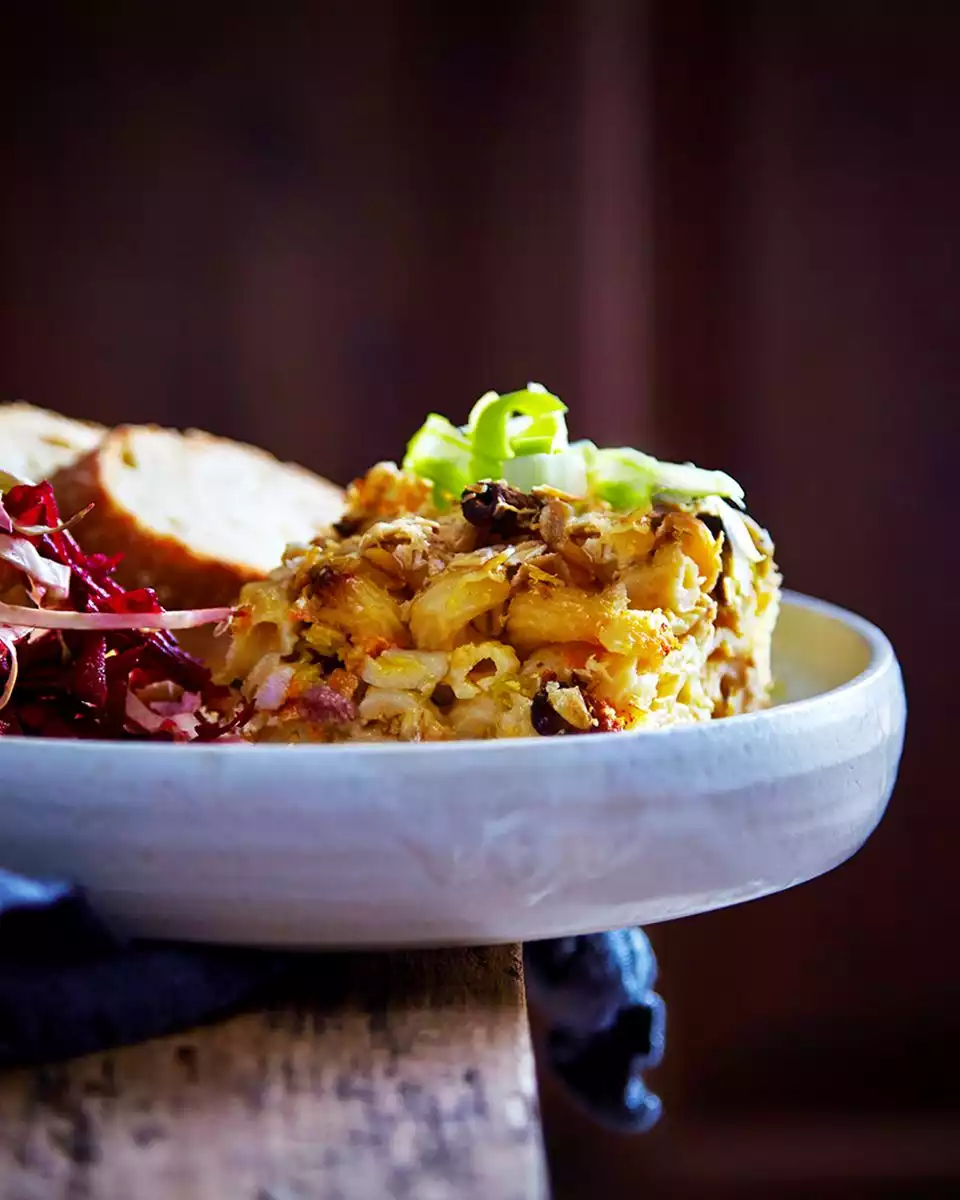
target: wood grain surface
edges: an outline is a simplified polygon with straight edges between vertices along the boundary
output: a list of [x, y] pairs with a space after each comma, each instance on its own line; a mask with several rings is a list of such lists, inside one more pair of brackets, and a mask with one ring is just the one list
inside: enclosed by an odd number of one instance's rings
[[547, 1191], [519, 948], [372, 955], [329, 955], [307, 959], [265, 1007], [191, 1032], [57, 1066], [0, 1075], [0, 1200], [403, 1200], [542, 1200]]

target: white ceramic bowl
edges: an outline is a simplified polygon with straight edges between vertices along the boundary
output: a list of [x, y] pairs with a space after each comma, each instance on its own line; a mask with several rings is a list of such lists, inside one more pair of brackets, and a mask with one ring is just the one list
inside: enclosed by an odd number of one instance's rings
[[759, 897], [809, 879], [850, 858], [874, 829], [892, 791], [904, 738], [905, 702], [900, 671], [889, 641], [869, 623], [830, 605], [787, 594], [775, 642], [775, 669], [788, 702], [761, 713], [657, 732], [442, 744], [330, 746], [190, 746], [0, 739], [0, 867], [82, 882], [102, 912], [136, 935], [294, 946], [399, 946], [517, 941], [658, 922]]

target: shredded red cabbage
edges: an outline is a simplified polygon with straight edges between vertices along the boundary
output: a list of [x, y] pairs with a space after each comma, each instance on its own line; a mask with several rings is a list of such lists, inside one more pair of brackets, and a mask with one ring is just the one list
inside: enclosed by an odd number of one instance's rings
[[[0, 697], [16, 664], [18, 671], [9, 701], [0, 710], [0, 735], [168, 741], [212, 741], [234, 733], [248, 720], [253, 708], [226, 688], [215, 685], [206, 665], [182, 649], [168, 631], [118, 630], [83, 632], [4, 627], [7, 636], [0, 639]], [[125, 590], [113, 576], [121, 557], [85, 553], [71, 533], [63, 527], [51, 484], [46, 483], [13, 486], [0, 499], [0, 524], [9, 525], [44, 558], [69, 569], [69, 593], [63, 606], [79, 613], [162, 613], [162, 608], [152, 588]], [[30, 590], [35, 581], [25, 578]]]
[[314, 685], [296, 699], [297, 708], [304, 718], [314, 723], [345, 723], [355, 719], [357, 714], [354, 702], [327, 685]]

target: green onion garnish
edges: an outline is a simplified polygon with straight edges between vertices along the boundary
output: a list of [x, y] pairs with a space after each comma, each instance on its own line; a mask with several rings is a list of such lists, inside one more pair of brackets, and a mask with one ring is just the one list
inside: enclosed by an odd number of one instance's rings
[[484, 480], [503, 481], [525, 490], [545, 485], [572, 495], [603, 500], [618, 510], [647, 509], [662, 495], [691, 500], [717, 495], [743, 505], [744, 493], [739, 484], [724, 472], [704, 470], [691, 464], [666, 463], [632, 448], [599, 449], [588, 440], [570, 444], [565, 420], [566, 406], [540, 384], [530, 383], [526, 389], [504, 394], [489, 391], [476, 402], [465, 426], [457, 427], [439, 414], [431, 414], [409, 443], [402, 467], [432, 482], [435, 502], [442, 510], [458, 500], [464, 488]]

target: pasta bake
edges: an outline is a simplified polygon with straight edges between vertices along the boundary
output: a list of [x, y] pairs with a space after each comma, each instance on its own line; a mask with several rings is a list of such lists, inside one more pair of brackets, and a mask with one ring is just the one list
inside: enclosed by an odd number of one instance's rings
[[768, 704], [771, 681], [770, 647], [780, 598], [780, 578], [768, 532], [741, 510], [744, 493], [725, 473], [659, 461], [632, 449], [602, 450], [590, 443], [568, 443], [561, 401], [535, 384], [520, 392], [482, 396], [463, 427], [433, 414], [411, 441], [403, 463], [380, 462], [350, 485], [342, 517], [307, 544], [291, 545], [270, 578], [245, 585], [230, 622], [231, 642], [221, 682], [240, 688], [254, 713], [245, 733], [256, 740], [288, 742], [457, 739], [570, 735], [663, 727], [736, 715]]

